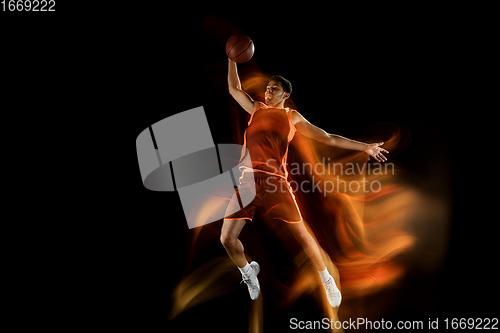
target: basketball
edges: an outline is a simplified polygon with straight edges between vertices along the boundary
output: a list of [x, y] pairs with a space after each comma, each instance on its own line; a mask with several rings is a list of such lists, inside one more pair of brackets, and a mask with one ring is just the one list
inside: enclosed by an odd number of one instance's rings
[[254, 53], [254, 45], [252, 40], [247, 36], [243, 34], [238, 34], [230, 37], [226, 44], [226, 53], [229, 59], [237, 63], [244, 63], [250, 60]]

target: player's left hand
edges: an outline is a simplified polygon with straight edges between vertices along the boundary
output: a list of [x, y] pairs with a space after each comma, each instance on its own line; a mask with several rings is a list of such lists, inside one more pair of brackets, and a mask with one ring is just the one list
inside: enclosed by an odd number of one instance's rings
[[384, 144], [384, 142], [380, 142], [380, 143], [369, 144], [365, 150], [366, 153], [377, 161], [379, 162], [383, 162], [387, 161], [387, 159], [382, 153], [382, 152], [386, 153], [390, 152], [382, 148], [379, 147]]

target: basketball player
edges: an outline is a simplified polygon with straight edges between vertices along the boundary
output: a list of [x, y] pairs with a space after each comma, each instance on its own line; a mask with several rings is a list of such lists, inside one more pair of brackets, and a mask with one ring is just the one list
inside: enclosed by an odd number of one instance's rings
[[[383, 143], [368, 144], [344, 138], [334, 134], [330, 134], [308, 122], [298, 111], [283, 107], [285, 102], [292, 92], [291, 82], [280, 76], [273, 76], [267, 85], [265, 93], [265, 103], [254, 100], [242, 89], [235, 62], [229, 60], [228, 79], [229, 92], [242, 108], [249, 113], [251, 117], [244, 135], [244, 146], [248, 149], [252, 164], [240, 166], [242, 174], [237, 192], [241, 197], [248, 196], [253, 201], [241, 210], [235, 193], [228, 207], [235, 204], [239, 211], [224, 218], [220, 239], [229, 256], [241, 271], [243, 280], [247, 284], [251, 300], [257, 299], [260, 293], [260, 286], [257, 275], [261, 269], [256, 261], [248, 263], [245, 256], [243, 244], [238, 238], [241, 231], [247, 222], [251, 222], [257, 208], [263, 206], [266, 212], [275, 219], [284, 221], [303, 248], [319, 275], [326, 292], [328, 300], [332, 307], [340, 306], [341, 294], [333, 278], [329, 273], [322, 258], [317, 244], [304, 225], [300, 211], [287, 178], [286, 163], [289, 142], [293, 139], [296, 130], [306, 136], [331, 146], [365, 152], [379, 162], [388, 160], [382, 153], [388, 153], [388, 151], [380, 147]], [[250, 192], [253, 188], [248, 181], [255, 182], [255, 199]], [[249, 181], [248, 173], [254, 174]]]

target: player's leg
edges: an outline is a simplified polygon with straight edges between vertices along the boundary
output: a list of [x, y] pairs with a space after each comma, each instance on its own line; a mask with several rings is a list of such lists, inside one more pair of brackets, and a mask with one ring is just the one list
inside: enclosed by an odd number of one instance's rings
[[341, 294], [335, 283], [334, 278], [331, 276], [326, 267], [320, 252], [319, 247], [313, 237], [309, 233], [305, 227], [303, 221], [296, 223], [286, 223], [294, 236], [302, 246], [305, 252], [318, 272], [321, 280], [326, 292], [328, 301], [332, 307], [336, 307], [340, 306], [341, 300]]
[[270, 177], [265, 184], [266, 196], [264, 202], [265, 207], [273, 218], [285, 221], [296, 240], [301, 244], [306, 254], [310, 259], [317, 271], [324, 271], [326, 267], [317, 244], [313, 237], [309, 233], [306, 228], [292, 189], [289, 182], [281, 177]]
[[325, 271], [326, 267], [322, 258], [318, 245], [314, 239], [309, 233], [305, 227], [304, 223], [302, 221], [298, 223], [286, 223], [295, 238], [302, 246], [306, 254], [310, 259], [313, 265], [317, 271]]
[[241, 231], [247, 222], [243, 219], [233, 220], [228, 220], [224, 219], [220, 239], [222, 244], [226, 250], [229, 256], [232, 260], [239, 268], [243, 268], [247, 263], [246, 257], [245, 257], [243, 244], [241, 242], [238, 238]]
[[245, 219], [229, 220], [225, 219], [223, 223], [220, 240], [232, 261], [236, 264], [242, 275], [243, 282], [247, 284], [251, 300], [257, 299], [260, 293], [260, 285], [257, 276], [260, 271], [260, 267], [257, 262], [254, 261], [250, 263], [247, 262], [244, 252], [244, 248], [242, 243], [238, 238], [244, 225], [247, 223]]

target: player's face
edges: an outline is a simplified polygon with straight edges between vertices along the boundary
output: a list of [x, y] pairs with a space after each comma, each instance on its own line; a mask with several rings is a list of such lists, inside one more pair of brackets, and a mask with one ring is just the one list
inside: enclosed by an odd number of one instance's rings
[[266, 104], [271, 106], [279, 104], [279, 103], [287, 98], [288, 98], [289, 94], [285, 92], [284, 91], [282, 87], [281, 82], [272, 80], [274, 81], [269, 82], [266, 88], [265, 95], [265, 100]]

